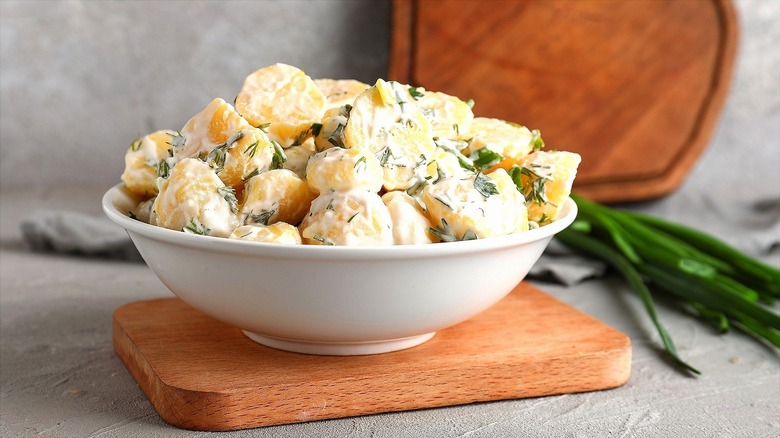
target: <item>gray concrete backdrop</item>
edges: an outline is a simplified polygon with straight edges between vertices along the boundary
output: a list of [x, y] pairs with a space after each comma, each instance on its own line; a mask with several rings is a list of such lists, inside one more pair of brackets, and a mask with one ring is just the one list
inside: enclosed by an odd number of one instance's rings
[[[390, 0], [314, 0], [118, 2], [98, 1], [0, 1], [0, 183], [4, 188], [23, 187], [44, 190], [54, 184], [67, 186], [98, 185], [107, 187], [119, 181], [125, 147], [136, 137], [161, 128], [178, 129], [215, 96], [232, 100], [249, 72], [277, 61], [299, 66], [315, 77], [352, 77], [368, 81], [385, 75], [389, 48]], [[712, 142], [685, 185], [694, 191], [732, 190], [740, 185], [757, 199], [780, 198], [780, 25], [780, 0], [736, 0], [741, 30], [740, 45], [731, 93]]]
[[385, 76], [389, 47], [390, 1], [311, 0], [118, 2], [106, 1], [4, 1], [0, 2], [0, 94], [0, 146], [0, 185], [7, 186], [102, 185], [107, 187], [119, 181], [125, 148], [136, 136], [164, 128], [178, 129], [216, 96], [232, 102], [247, 75], [258, 68], [278, 62], [295, 65], [314, 77], [352, 77], [368, 81]]

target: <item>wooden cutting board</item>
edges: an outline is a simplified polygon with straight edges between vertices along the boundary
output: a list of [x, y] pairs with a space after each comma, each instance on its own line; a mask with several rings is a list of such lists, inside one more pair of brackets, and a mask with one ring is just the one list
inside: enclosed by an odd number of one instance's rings
[[629, 1], [619, 0], [538, 1], [394, 0], [389, 79], [476, 100], [475, 115], [500, 118], [540, 129], [548, 148], [578, 152], [584, 157], [575, 184], [576, 192], [601, 202], [636, 201], [658, 197], [673, 191], [682, 181], [711, 137], [729, 86], [736, 48], [737, 24], [733, 7], [728, 0]]
[[164, 421], [181, 428], [212, 431], [238, 429], [479, 402], [608, 389], [622, 385], [630, 376], [631, 352], [629, 337], [553, 298], [524, 282], [498, 304], [469, 321], [441, 331], [425, 344], [406, 350], [376, 355], [344, 357], [308, 355], [279, 351], [252, 342], [238, 329], [216, 321], [175, 298], [135, 302], [120, 307], [114, 312], [113, 341], [116, 351]]

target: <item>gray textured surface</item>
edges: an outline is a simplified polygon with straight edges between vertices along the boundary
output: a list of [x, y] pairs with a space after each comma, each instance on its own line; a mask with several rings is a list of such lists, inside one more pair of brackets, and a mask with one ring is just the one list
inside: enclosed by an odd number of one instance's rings
[[386, 73], [389, 42], [389, 1], [318, 0], [314, 1], [267, 0], [263, 1], [204, 1], [196, 2], [0, 1], [0, 64], [2, 68], [0, 82], [2, 118], [0, 122], [0, 182], [3, 186], [112, 185], [123, 170], [123, 152], [134, 138], [159, 129], [178, 129], [217, 96], [231, 103], [249, 72], [280, 61], [301, 68], [313, 77], [353, 78], [372, 81]]
[[[681, 376], [658, 356], [659, 341], [638, 300], [614, 279], [591, 281], [572, 288], [542, 284], [541, 288], [631, 336], [633, 347], [632, 378], [625, 386], [608, 391], [482, 404], [309, 423], [220, 434], [204, 434], [176, 429], [163, 423], [111, 349], [111, 318], [113, 308], [134, 300], [171, 295], [143, 264], [30, 253], [21, 243], [18, 225], [22, 218], [39, 208], [64, 208], [100, 215], [100, 194], [119, 176], [125, 140], [150, 129], [183, 123], [184, 115], [201, 108], [212, 95], [231, 95], [248, 70], [280, 59], [301, 66], [313, 74], [325, 76], [382, 75], [386, 61], [387, 6], [369, 7], [367, 2], [265, 2], [253, 10], [248, 3], [199, 3], [182, 13], [181, 3], [0, 2], [1, 119], [0, 276], [0, 435], [20, 437], [240, 437], [315, 436], [486, 437], [509, 436], [775, 437], [780, 435], [780, 361], [779, 353], [736, 332], [722, 337], [661, 301], [658, 308], [682, 355], [705, 372], [697, 379]], [[710, 146], [679, 191], [661, 200], [632, 207], [701, 227], [780, 267], [780, 248], [772, 244], [780, 235], [780, 2], [757, 0], [737, 2], [742, 34], [732, 92]], [[231, 10], [231, 24], [209, 25], [223, 7]], [[251, 35], [261, 35], [250, 44], [242, 43]], [[188, 54], [175, 50], [186, 42]], [[376, 38], [353, 36], [368, 32]]]

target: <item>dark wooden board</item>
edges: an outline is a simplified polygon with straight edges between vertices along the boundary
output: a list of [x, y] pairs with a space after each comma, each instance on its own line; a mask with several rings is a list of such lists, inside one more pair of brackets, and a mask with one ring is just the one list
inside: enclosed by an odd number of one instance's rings
[[710, 139], [729, 87], [736, 48], [737, 24], [733, 7], [728, 0], [631, 1], [615, 0], [540, 1], [394, 0], [389, 79], [476, 100], [475, 115], [502, 118], [540, 130], [549, 148], [578, 152], [584, 157], [575, 185], [576, 192], [601, 202], [635, 201], [661, 197], [678, 187]]

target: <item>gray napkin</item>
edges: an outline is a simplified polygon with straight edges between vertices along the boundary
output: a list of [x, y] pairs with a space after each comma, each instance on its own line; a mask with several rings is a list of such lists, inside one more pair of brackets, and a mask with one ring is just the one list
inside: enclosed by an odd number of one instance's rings
[[607, 264], [599, 260], [584, 257], [574, 252], [554, 238], [543, 254], [529, 272], [528, 278], [537, 280], [554, 282], [569, 286], [575, 285], [587, 279], [605, 275], [607, 268]]
[[81, 213], [65, 211], [50, 211], [37, 211], [23, 220], [20, 226], [23, 239], [32, 250], [42, 252], [52, 252], [123, 260], [142, 261], [141, 257], [125, 230], [106, 219], [98, 218]]

